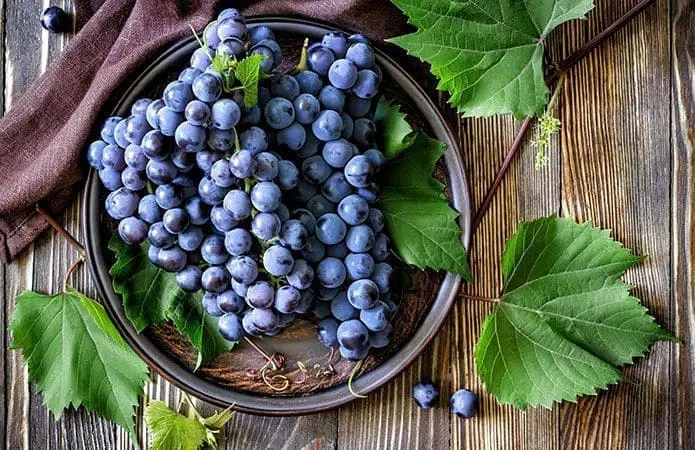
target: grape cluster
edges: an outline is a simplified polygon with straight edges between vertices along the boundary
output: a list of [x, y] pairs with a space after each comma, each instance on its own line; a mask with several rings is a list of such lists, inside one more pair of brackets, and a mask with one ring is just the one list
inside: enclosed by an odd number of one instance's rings
[[101, 182], [109, 191], [104, 209], [118, 224], [119, 236], [131, 246], [149, 241], [148, 255], [153, 264], [176, 275], [177, 284], [187, 292], [202, 290], [205, 312], [219, 318], [219, 332], [229, 341], [238, 341], [246, 335], [275, 335], [291, 324], [296, 316], [311, 311], [319, 318], [318, 337], [325, 346], [338, 347], [346, 360], [364, 359], [370, 348], [387, 346], [391, 330], [389, 319], [396, 306], [390, 299], [393, 270], [389, 263], [389, 240], [384, 231], [384, 216], [374, 205], [379, 194], [374, 179], [386, 160], [375, 144], [376, 127], [372, 119], [373, 100], [378, 94], [382, 76], [372, 48], [363, 36], [329, 33], [306, 49], [306, 69], [293, 75], [275, 74], [260, 85], [258, 106], [245, 108], [242, 88], [234, 89], [234, 74], [218, 72], [210, 57], [222, 55], [239, 60], [250, 54], [264, 55], [261, 70], [271, 74], [281, 61], [281, 50], [268, 26], [248, 27], [238, 10], [226, 9], [204, 31], [205, 46], [193, 52], [189, 67], [165, 87], [161, 99], [139, 99], [132, 105], [130, 117], [108, 117], [101, 130], [101, 138], [88, 146], [88, 163], [98, 171]]

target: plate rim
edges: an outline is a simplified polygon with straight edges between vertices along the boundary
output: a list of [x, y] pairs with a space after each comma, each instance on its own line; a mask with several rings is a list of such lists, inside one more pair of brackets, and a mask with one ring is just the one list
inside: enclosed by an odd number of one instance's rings
[[[318, 413], [342, 406], [356, 399], [344, 383], [309, 394], [291, 397], [259, 395], [237, 391], [195, 374], [160, 349], [141, 333], [137, 333], [125, 315], [121, 297], [113, 291], [109, 269], [104, 258], [105, 252], [99, 224], [99, 193], [101, 188], [95, 170], [90, 168], [83, 194], [82, 225], [85, 235], [88, 267], [103, 304], [121, 334], [137, 354], [153, 370], [172, 384], [202, 400], [221, 407], [233, 406], [235, 410], [247, 413], [271, 416], [289, 416]], [[469, 186], [460, 156], [460, 149], [451, 128], [439, 109], [416, 80], [383, 50], [384, 46], [377, 44], [375, 49], [383, 70], [385, 63], [391, 76], [393, 71], [415, 90], [407, 92], [420, 110], [427, 108], [423, 115], [437, 137], [447, 145], [444, 158], [447, 169], [449, 191], [454, 208], [459, 212], [459, 223], [462, 229], [462, 241], [466, 249], [470, 249], [472, 216]], [[446, 273], [431, 307], [423, 320], [403, 346], [376, 367], [353, 381], [353, 390], [367, 394], [385, 385], [414, 362], [439, 332], [455, 302], [462, 280], [459, 275]], [[249, 24], [312, 36], [316, 36], [335, 29], [352, 35], [351, 30], [318, 20], [276, 15], [247, 17]], [[158, 66], [178, 52], [195, 43], [195, 39], [191, 36], [180, 40], [166, 49], [135, 78], [121, 95], [111, 114], [115, 114], [133, 100], [137, 86], [143, 84]]]

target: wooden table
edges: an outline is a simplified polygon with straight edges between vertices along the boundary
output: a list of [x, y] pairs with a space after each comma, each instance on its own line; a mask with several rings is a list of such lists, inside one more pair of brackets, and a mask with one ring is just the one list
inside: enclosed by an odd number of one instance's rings
[[[693, 448], [695, 440], [695, 357], [690, 343], [695, 342], [695, 241], [692, 227], [695, 220], [695, 78], [695, 2], [687, 0], [659, 0], [569, 73], [557, 110], [564, 127], [551, 146], [549, 167], [539, 172], [534, 171], [534, 150], [528, 141], [513, 164], [475, 238], [471, 261], [476, 282], [464, 288], [463, 295], [496, 296], [500, 288], [499, 261], [505, 241], [520, 221], [554, 213], [576, 217], [613, 230], [618, 240], [649, 259], [626, 275], [638, 295], [663, 325], [686, 341], [684, 347], [657, 343], [648, 357], [625, 371], [625, 381], [603, 393], [550, 409], [533, 409], [523, 412], [497, 405], [477, 380], [472, 354], [482, 320], [491, 306], [461, 297], [445, 326], [421, 358], [396, 379], [371, 396], [336, 411], [298, 418], [271, 418], [238, 414], [226, 428], [224, 448], [301, 448], [314, 442], [316, 448], [379, 448], [608, 448], [645, 449]], [[19, 354], [8, 349], [9, 333], [0, 336], [3, 365], [0, 422], [6, 448], [15, 450], [52, 448], [123, 449], [132, 447], [126, 433], [113, 425], [81, 410], [67, 412], [55, 422], [30, 383]], [[3, 66], [0, 83], [4, 87], [0, 107], [6, 112], [64, 45], [68, 37], [42, 32], [37, 19], [46, 3], [36, 0], [0, 0]], [[6, 331], [17, 293], [27, 289], [49, 292], [59, 291], [64, 273], [76, 255], [64, 240], [49, 230], [9, 266], [0, 267], [0, 291], [5, 296], [0, 318]], [[475, 205], [479, 205], [520, 124], [511, 118], [461, 119], [441, 102], [459, 138]], [[635, 4], [637, 0], [599, 0], [588, 20], [565, 24], [547, 43], [552, 60], [561, 60]], [[429, 411], [416, 408], [409, 393], [415, 381], [433, 377], [441, 381], [444, 398], [461, 386], [481, 393], [481, 415], [466, 421], [452, 417], [446, 405]], [[146, 389], [147, 397], [177, 404], [181, 393], [156, 375]], [[59, 219], [74, 236], [80, 237], [80, 201], [76, 201]], [[76, 275], [75, 287], [92, 296], [97, 296], [85, 268]], [[149, 444], [139, 416], [137, 429], [145, 448]], [[60, 0], [57, 4], [71, 10], [70, 0]]]

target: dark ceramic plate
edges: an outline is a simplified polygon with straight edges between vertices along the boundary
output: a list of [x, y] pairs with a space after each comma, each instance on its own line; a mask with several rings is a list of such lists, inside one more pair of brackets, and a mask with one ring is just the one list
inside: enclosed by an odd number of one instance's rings
[[[264, 338], [258, 342], [269, 353], [281, 352], [286, 358], [283, 373], [291, 383], [281, 392], [274, 391], [263, 380], [258, 370], [266, 363], [260, 354], [244, 343], [208, 363], [194, 373], [195, 353], [186, 340], [169, 325], [152, 326], [140, 334], [136, 333], [124, 313], [120, 296], [113, 292], [109, 270], [114, 257], [106, 248], [113, 225], [102, 214], [105, 193], [93, 170], [87, 180], [84, 196], [83, 222], [90, 269], [108, 312], [130, 345], [154, 370], [179, 387], [206, 401], [222, 406], [234, 405], [240, 411], [269, 415], [291, 415], [312, 413], [340, 406], [356, 398], [348, 390], [346, 381], [354, 364], [332, 356], [315, 338], [315, 323], [301, 320], [275, 338]], [[420, 272], [415, 275], [413, 288], [401, 293], [401, 307], [394, 320], [394, 333], [389, 347], [374, 353], [364, 361], [363, 372], [353, 383], [354, 390], [361, 393], [373, 391], [399, 374], [420, 354], [442, 325], [452, 305], [461, 282], [460, 276]], [[461, 214], [460, 224], [464, 232], [463, 243], [468, 246], [471, 215], [467, 185], [454, 136], [436, 107], [415, 80], [381, 49], [377, 49], [377, 60], [384, 73], [386, 94], [404, 105], [413, 123], [446, 144], [448, 149], [437, 175], [447, 182], [449, 200]], [[186, 65], [191, 54], [198, 44], [192, 37], [183, 40], [165, 52], [134, 81], [115, 107], [114, 114], [127, 115], [131, 104], [138, 97], [159, 95], [164, 85]], [[315, 40], [334, 27], [307, 20], [279, 17], [249, 18], [249, 25], [269, 25], [276, 33], [289, 61], [296, 61], [303, 37]]]

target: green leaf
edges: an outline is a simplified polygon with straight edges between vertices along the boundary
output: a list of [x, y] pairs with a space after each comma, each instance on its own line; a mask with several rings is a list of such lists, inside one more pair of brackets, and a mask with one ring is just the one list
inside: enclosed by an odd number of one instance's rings
[[152, 441], [151, 450], [196, 450], [202, 447], [207, 441], [208, 437], [207, 435], [208, 431], [204, 425], [195, 417], [186, 417], [171, 409], [163, 401], [151, 401], [146, 408], [144, 416], [149, 432]]
[[443, 193], [444, 185], [431, 176], [446, 148], [444, 144], [412, 130], [405, 120], [405, 115], [396, 107], [382, 99], [380, 106], [382, 114], [376, 121], [386, 138], [395, 142], [408, 143], [404, 148], [396, 150], [398, 146], [391, 147], [397, 156], [390, 159], [380, 174], [379, 181], [381, 189], [378, 206], [384, 214], [387, 230], [395, 251], [404, 262], [422, 269], [445, 270], [462, 275], [466, 280], [472, 280], [465, 250], [461, 242], [461, 230], [457, 222], [458, 212], [451, 208]]
[[203, 311], [201, 292], [189, 293], [179, 288], [174, 275], [152, 265], [147, 255], [147, 243], [137, 246], [128, 246], [114, 233], [109, 243], [109, 249], [115, 252], [116, 260], [110, 270], [113, 280], [114, 291], [122, 296], [125, 312], [135, 329], [140, 332], [150, 325], [156, 325], [170, 319], [181, 334], [187, 337], [198, 352], [196, 369], [203, 363], [232, 348], [233, 344], [223, 339], [218, 331], [217, 322]]
[[532, 0], [520, 1], [498, 0], [453, 1], [445, 0], [392, 0], [409, 18], [418, 30], [414, 33], [390, 39], [410, 54], [430, 63], [433, 74], [439, 78], [438, 89], [450, 91], [450, 101], [464, 116], [484, 116], [513, 113], [517, 118], [541, 114], [548, 99], [548, 89], [544, 82], [543, 59], [545, 38], [559, 25], [569, 20], [583, 18], [593, 6], [593, 0]]
[[248, 108], [256, 106], [258, 99], [259, 81], [265, 76], [261, 69], [261, 63], [265, 60], [266, 56], [258, 54], [252, 54], [240, 61], [235, 70], [235, 75], [243, 87], [244, 93], [244, 105]]
[[608, 231], [595, 228], [589, 223], [579, 224], [570, 219], [552, 216], [521, 224], [516, 234], [507, 244], [503, 258], [504, 291], [499, 303], [485, 320], [482, 333], [476, 347], [477, 370], [488, 391], [502, 403], [511, 403], [522, 409], [529, 405], [551, 407], [554, 401], [574, 400], [580, 395], [593, 394], [619, 381], [622, 375], [619, 367], [646, 353], [650, 344], [658, 340], [675, 341], [673, 337], [662, 330], [637, 299], [630, 295], [631, 287], [619, 279], [626, 270], [641, 261], [611, 237]]
[[383, 129], [388, 131], [388, 133], [379, 134], [382, 140], [379, 144], [385, 156], [389, 159], [396, 156], [411, 145], [415, 135], [411, 126], [406, 120], [406, 114], [400, 111], [399, 105], [390, 100], [386, 100], [382, 97], [378, 104], [375, 116], [375, 121], [380, 124]]
[[119, 425], [134, 435], [134, 409], [149, 377], [147, 367], [126, 344], [106, 314], [102, 306], [73, 289], [56, 295], [46, 295], [27, 290], [17, 297], [15, 310], [10, 327], [13, 338], [12, 348], [20, 350], [29, 369], [29, 378], [36, 383], [38, 391], [43, 393], [46, 406], [58, 418], [64, 408], [82, 406]]

